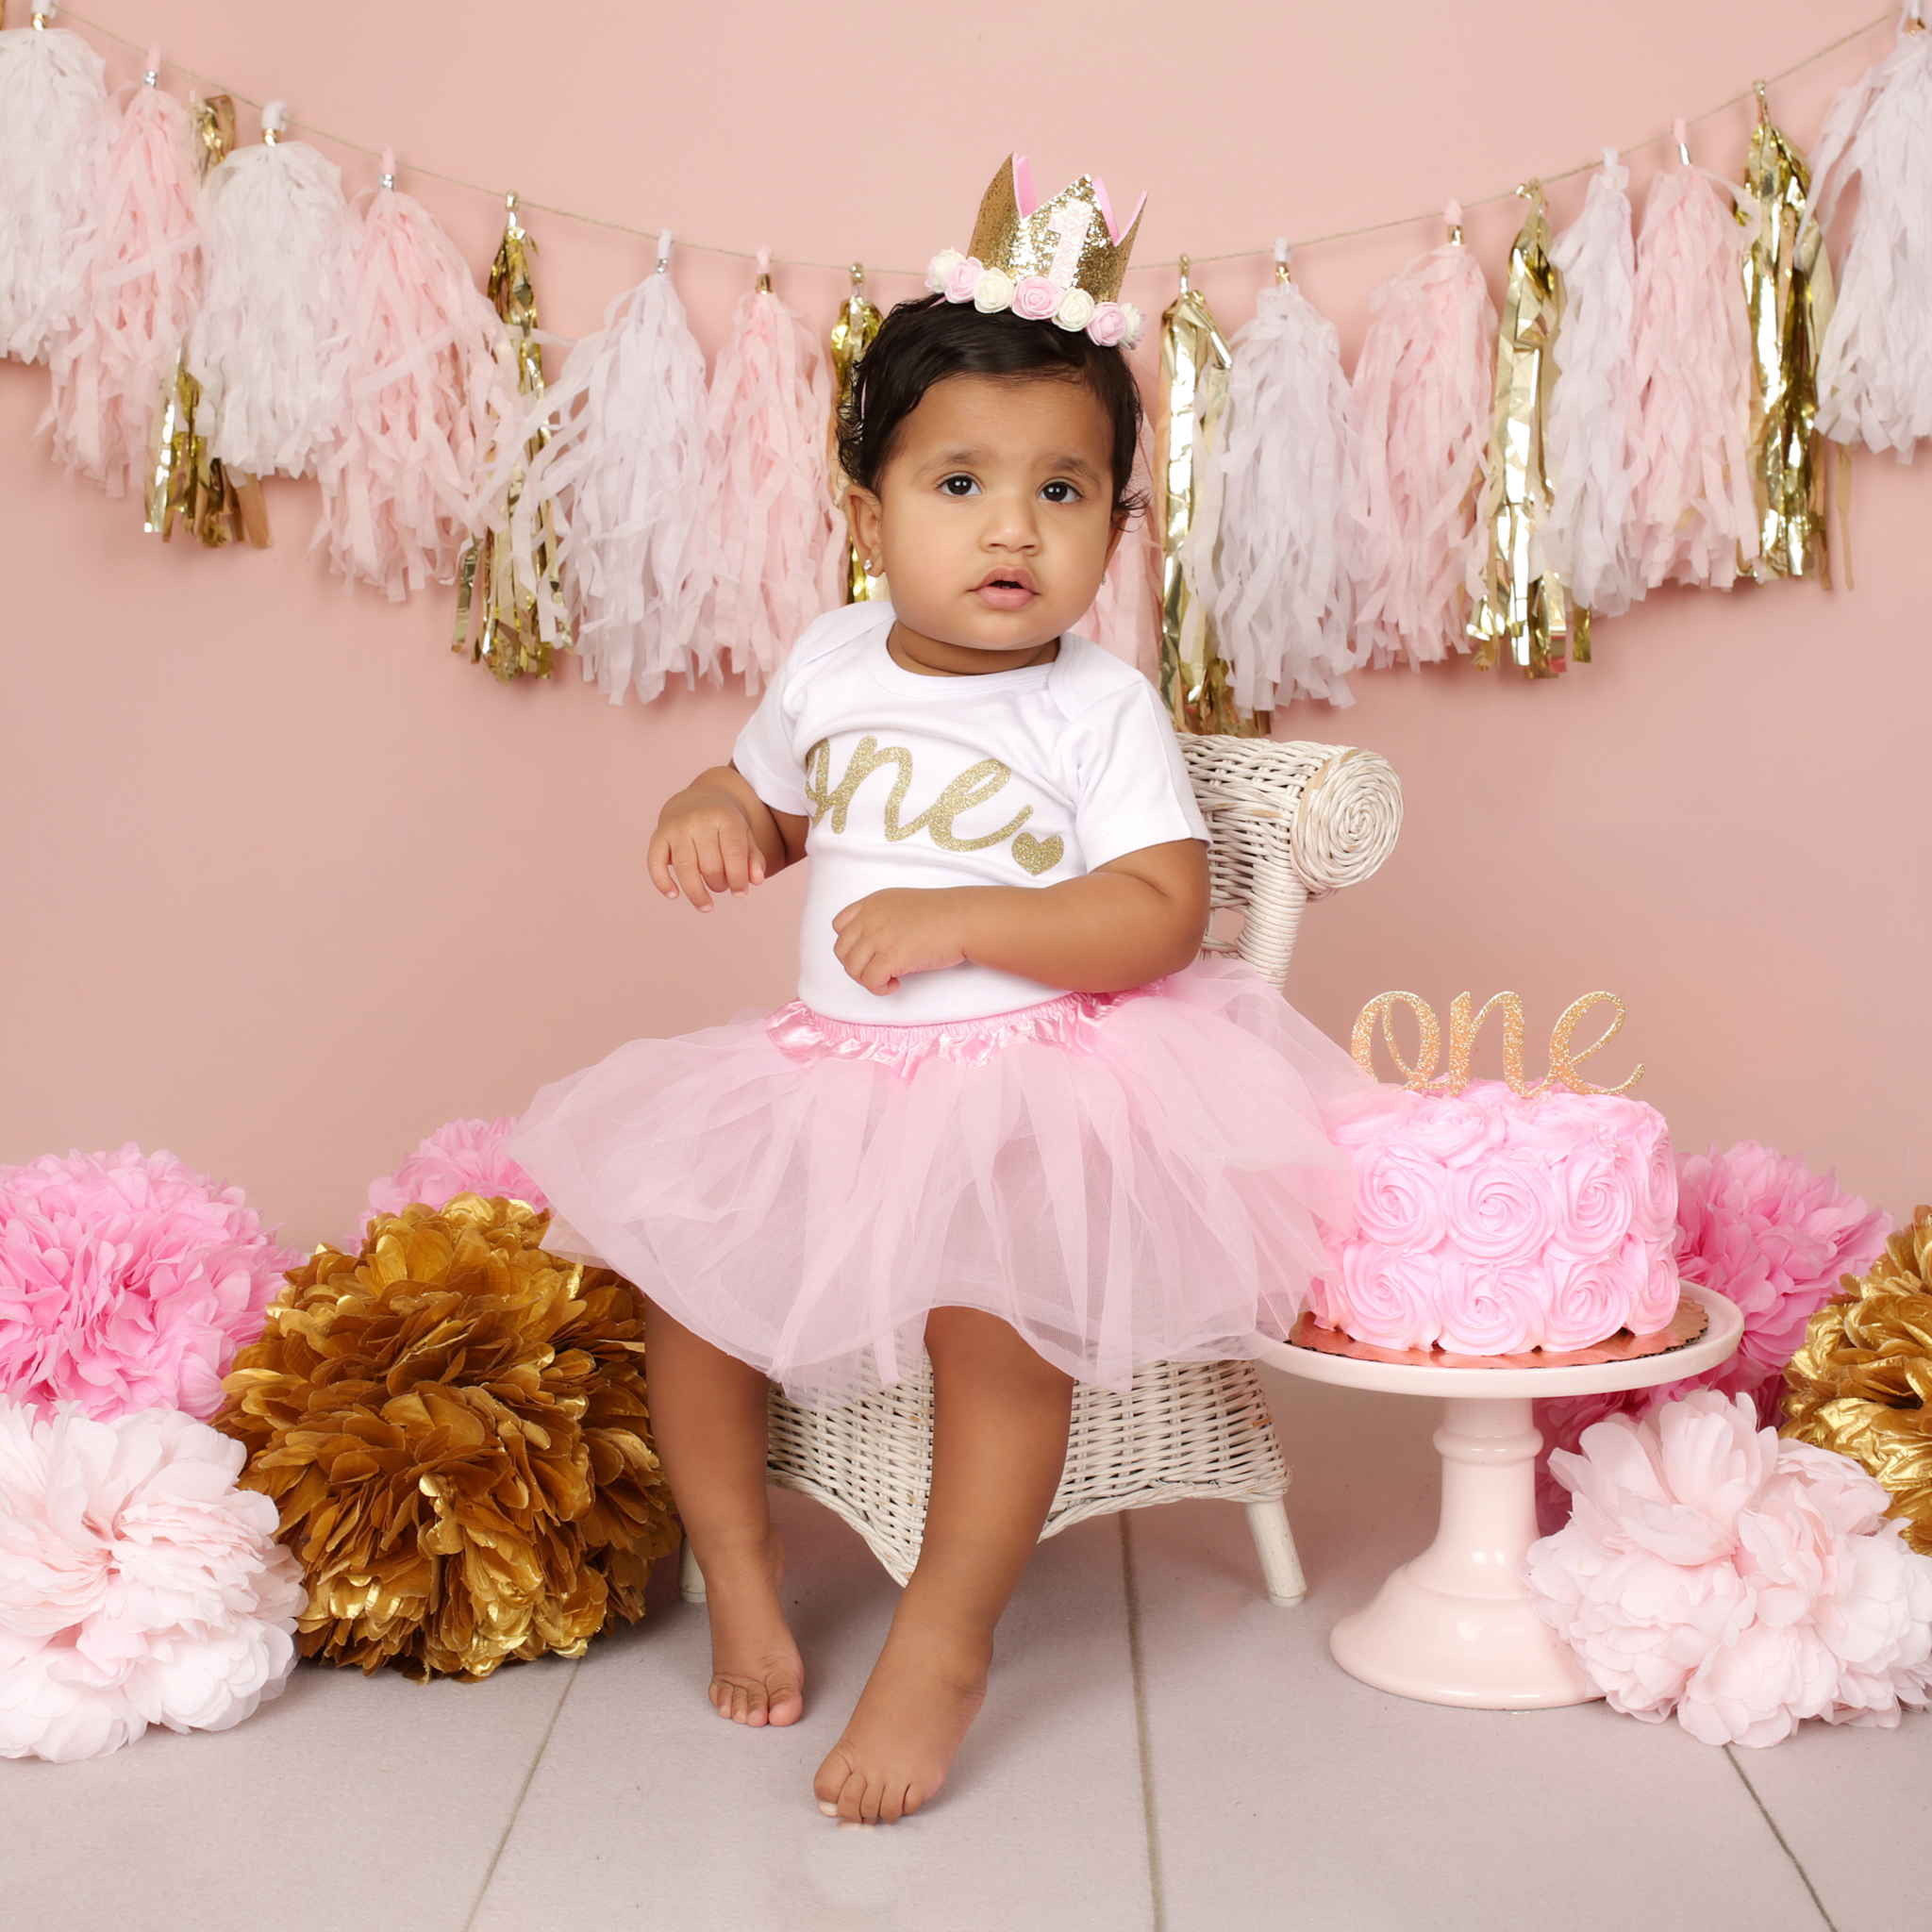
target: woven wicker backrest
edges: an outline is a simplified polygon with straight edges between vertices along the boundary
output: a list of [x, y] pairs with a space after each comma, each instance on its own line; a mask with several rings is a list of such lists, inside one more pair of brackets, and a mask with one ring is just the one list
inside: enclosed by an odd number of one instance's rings
[[1209, 938], [1206, 951], [1237, 952], [1279, 989], [1285, 984], [1305, 901], [1368, 878], [1394, 847], [1402, 823], [1402, 792], [1394, 769], [1377, 754], [1355, 748], [1297, 741], [1182, 735], [1180, 742], [1196, 797], [1210, 830], [1211, 906], [1245, 911], [1241, 931], [1234, 941]]

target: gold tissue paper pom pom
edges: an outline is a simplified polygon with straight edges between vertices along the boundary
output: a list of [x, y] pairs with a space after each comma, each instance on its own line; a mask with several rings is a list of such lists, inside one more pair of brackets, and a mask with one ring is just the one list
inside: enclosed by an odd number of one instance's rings
[[217, 1424], [250, 1452], [242, 1484], [269, 1495], [280, 1508], [279, 1539], [298, 1556], [310, 1599], [297, 1634], [301, 1653], [373, 1672], [387, 1662], [418, 1678], [442, 1674], [478, 1681], [507, 1659], [579, 1654], [614, 1613], [636, 1622], [652, 1564], [677, 1545], [679, 1531], [648, 1435], [643, 1372], [643, 1308], [636, 1290], [610, 1271], [565, 1261], [541, 1251], [548, 1218], [519, 1202], [459, 1193], [439, 1211], [419, 1205], [372, 1222], [358, 1256], [321, 1247], [269, 1308], [263, 1339], [238, 1353]]
[[1786, 1370], [1788, 1423], [1781, 1433], [1853, 1457], [1893, 1494], [1889, 1513], [1904, 1521], [1906, 1541], [1916, 1550], [1932, 1556], [1932, 1208], [1919, 1207], [1911, 1225], [1890, 1236], [1886, 1253], [1862, 1279], [1844, 1276], [1843, 1291], [1811, 1316], [1803, 1345]]

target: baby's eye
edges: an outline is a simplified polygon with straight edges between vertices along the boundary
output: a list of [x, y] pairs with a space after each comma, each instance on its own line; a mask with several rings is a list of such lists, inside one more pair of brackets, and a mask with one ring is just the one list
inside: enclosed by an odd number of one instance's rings
[[1077, 487], [1064, 480], [1055, 480], [1042, 487], [1041, 493], [1048, 501], [1058, 504], [1066, 504], [1080, 501], [1080, 493]]
[[976, 492], [979, 487], [976, 480], [967, 474], [956, 474], [943, 478], [940, 486], [941, 492], [957, 498], [967, 497]]

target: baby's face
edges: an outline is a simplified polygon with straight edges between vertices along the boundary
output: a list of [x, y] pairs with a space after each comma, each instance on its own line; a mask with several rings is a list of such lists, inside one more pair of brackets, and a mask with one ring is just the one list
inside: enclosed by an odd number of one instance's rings
[[974, 653], [1023, 654], [1045, 646], [1084, 615], [1092, 603], [1114, 545], [1109, 417], [1085, 384], [1058, 379], [1003, 379], [961, 375], [936, 383], [904, 420], [875, 501], [860, 507], [859, 542], [882, 563], [900, 625], [943, 647]]

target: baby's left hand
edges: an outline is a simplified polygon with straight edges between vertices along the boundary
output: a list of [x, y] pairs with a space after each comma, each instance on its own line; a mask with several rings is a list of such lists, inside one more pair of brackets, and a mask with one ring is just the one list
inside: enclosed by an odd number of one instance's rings
[[896, 991], [904, 974], [958, 965], [965, 959], [961, 892], [944, 889], [894, 889], [876, 891], [844, 908], [833, 919], [837, 958], [852, 978], [876, 995]]

